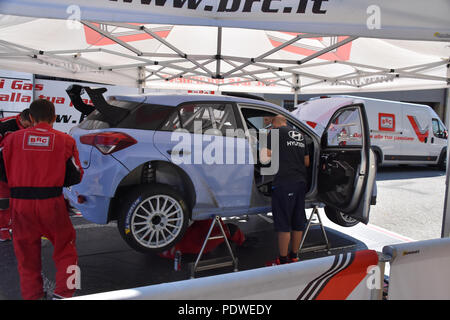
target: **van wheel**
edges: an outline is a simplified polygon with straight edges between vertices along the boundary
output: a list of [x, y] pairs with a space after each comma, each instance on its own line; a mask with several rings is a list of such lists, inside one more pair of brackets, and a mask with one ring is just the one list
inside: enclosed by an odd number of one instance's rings
[[446, 151], [442, 151], [438, 162], [438, 169], [442, 171], [446, 171], [447, 167], [446, 160], [447, 156]]
[[350, 216], [339, 211], [337, 209], [326, 206], [324, 208], [325, 213], [328, 218], [328, 219], [337, 224], [344, 227], [350, 227], [354, 226], [360, 222]]
[[381, 155], [378, 153], [380, 152], [374, 152], [375, 160], [375, 165], [377, 169], [381, 167], [381, 160], [382, 162]]
[[149, 253], [160, 252], [168, 249], [175, 245], [183, 236], [187, 228], [190, 215], [190, 211], [183, 197], [171, 187], [163, 184], [153, 184], [149, 185], [141, 185], [133, 189], [126, 194], [123, 204], [120, 209], [118, 223], [119, 232], [129, 246], [138, 251], [145, 253]]

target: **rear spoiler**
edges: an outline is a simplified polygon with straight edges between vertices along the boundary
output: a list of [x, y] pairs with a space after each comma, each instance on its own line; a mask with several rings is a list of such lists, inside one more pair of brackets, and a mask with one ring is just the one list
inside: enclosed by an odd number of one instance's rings
[[[103, 95], [107, 90], [106, 88], [93, 88], [77, 85], [70, 85], [66, 90], [69, 97], [76, 110], [80, 112], [84, 115], [88, 115], [95, 110], [98, 110], [103, 116], [105, 121], [112, 125], [114, 125], [118, 123], [129, 114], [129, 110], [128, 110], [111, 105], [106, 101]], [[89, 105], [84, 102], [81, 97], [84, 92], [86, 92], [92, 101], [93, 105]]]

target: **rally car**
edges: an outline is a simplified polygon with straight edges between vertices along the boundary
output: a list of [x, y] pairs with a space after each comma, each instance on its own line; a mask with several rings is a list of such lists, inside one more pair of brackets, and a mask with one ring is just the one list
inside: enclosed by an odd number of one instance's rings
[[[84, 173], [82, 182], [64, 191], [66, 197], [74, 207], [80, 211], [85, 219], [98, 224], [105, 224], [116, 219], [120, 234], [131, 247], [142, 252], [159, 252], [174, 246], [182, 237], [191, 221], [211, 218], [218, 215], [223, 217], [271, 213], [271, 185], [276, 169], [270, 164], [260, 164], [258, 152], [267, 134], [267, 126], [273, 116], [281, 114], [287, 118], [290, 127], [302, 133], [302, 138], [310, 153], [311, 165], [308, 169], [308, 190], [306, 196], [306, 207], [323, 206], [329, 219], [342, 226], [353, 226], [359, 222], [368, 223], [370, 206], [374, 201], [373, 193], [376, 171], [374, 155], [370, 147], [369, 129], [364, 105], [358, 100], [342, 98], [317, 106], [313, 101], [292, 113], [272, 103], [240, 96], [218, 95], [145, 95], [104, 97], [105, 90], [73, 85], [67, 91], [75, 107], [88, 116], [69, 132], [76, 140]], [[81, 98], [84, 91], [90, 96], [94, 106], [85, 104]]]

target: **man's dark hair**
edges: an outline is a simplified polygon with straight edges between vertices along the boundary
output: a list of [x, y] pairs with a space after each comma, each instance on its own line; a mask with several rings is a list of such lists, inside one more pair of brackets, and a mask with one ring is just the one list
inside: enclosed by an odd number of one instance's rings
[[30, 109], [30, 113], [36, 123], [41, 122], [49, 122], [49, 123], [53, 121], [55, 116], [55, 108], [53, 103], [48, 100], [44, 99], [39, 99], [32, 102], [29, 109]]
[[28, 108], [26, 109], [24, 109], [20, 114], [20, 116], [22, 120], [31, 122], [30, 113], [30, 109]]

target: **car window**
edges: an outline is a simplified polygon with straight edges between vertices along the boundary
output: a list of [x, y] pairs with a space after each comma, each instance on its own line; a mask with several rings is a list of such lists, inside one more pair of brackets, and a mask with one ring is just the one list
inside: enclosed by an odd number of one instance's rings
[[[106, 121], [106, 117], [101, 113], [97, 110], [94, 110], [80, 123], [79, 128], [89, 130], [99, 129], [110, 128], [110, 124]], [[132, 110], [137, 107], [139, 103], [127, 101], [116, 100], [112, 100], [107, 102], [117, 107]]]
[[447, 139], [447, 132], [445, 127], [441, 121], [439, 119], [433, 118], [432, 121], [433, 135], [436, 137], [444, 139]]
[[432, 119], [432, 123], [433, 131], [434, 136], [438, 137], [442, 136], [443, 130], [440, 125], [438, 120], [436, 119]]
[[221, 135], [226, 135], [226, 129], [235, 129], [237, 128], [235, 115], [231, 104], [211, 103], [213, 104], [185, 104], [178, 109], [176, 113], [172, 114], [162, 126], [161, 130], [168, 131], [172, 131], [178, 129], [185, 129], [192, 133], [205, 133]]
[[143, 104], [131, 112], [124, 120], [119, 123], [117, 127], [120, 128], [141, 129], [144, 130], [155, 130], [160, 127], [163, 122], [167, 119], [170, 114], [175, 113], [175, 108], [173, 107], [155, 105]]
[[[250, 108], [242, 108], [241, 111], [243, 115], [244, 119], [247, 124], [248, 129], [254, 129], [258, 130], [271, 129], [271, 124], [272, 118], [278, 114], [271, 112], [263, 110]], [[301, 129], [289, 120], [287, 122], [287, 126], [293, 129], [299, 130]]]
[[233, 110], [232, 105], [228, 104], [222, 104], [220, 105], [212, 105], [209, 109], [210, 114], [211, 118], [211, 127], [208, 129], [215, 129], [221, 131], [222, 135], [226, 135], [226, 130], [230, 129], [234, 130], [237, 129], [236, 119]]
[[341, 112], [336, 116], [332, 120], [332, 121], [327, 130], [327, 146], [339, 146], [343, 147], [348, 146], [362, 146], [362, 130], [361, 119], [360, 114], [358, 109], [346, 109]]

